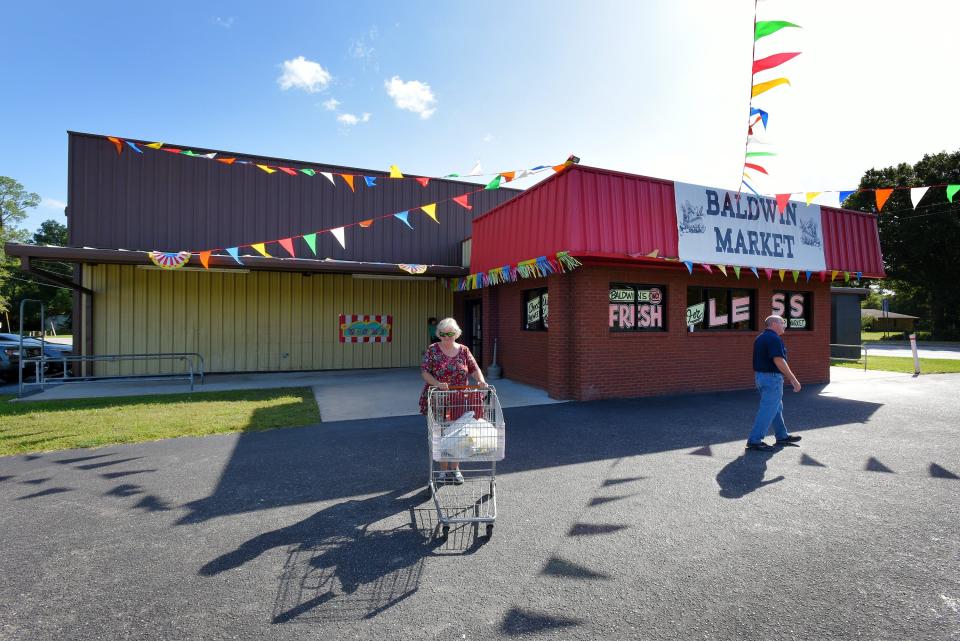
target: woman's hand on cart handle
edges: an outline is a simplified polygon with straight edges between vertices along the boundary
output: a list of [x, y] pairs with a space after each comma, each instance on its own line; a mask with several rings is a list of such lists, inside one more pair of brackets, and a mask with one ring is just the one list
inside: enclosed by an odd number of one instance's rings
[[438, 381], [435, 387], [440, 390], [449, 390], [451, 386], [447, 383]]

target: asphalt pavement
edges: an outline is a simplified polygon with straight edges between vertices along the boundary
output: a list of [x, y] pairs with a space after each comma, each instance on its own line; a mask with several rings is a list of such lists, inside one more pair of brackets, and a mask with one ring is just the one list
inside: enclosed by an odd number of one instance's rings
[[468, 525], [454, 529], [446, 540], [436, 539], [436, 517], [424, 489], [427, 462], [424, 424], [420, 416], [333, 422], [309, 427], [0, 458], [0, 639], [138, 639], [677, 639], [797, 639], [960, 640], [960, 407], [957, 375], [844, 380], [785, 396], [786, 420], [803, 445], [770, 453], [744, 452], [743, 445], [757, 403], [752, 392], [519, 407], [507, 410], [507, 459], [498, 467], [498, 523], [489, 541]]

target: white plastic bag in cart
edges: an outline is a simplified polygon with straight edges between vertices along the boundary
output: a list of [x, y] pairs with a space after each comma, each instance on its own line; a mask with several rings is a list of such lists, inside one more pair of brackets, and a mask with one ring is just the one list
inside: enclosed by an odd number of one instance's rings
[[459, 459], [466, 459], [478, 456], [484, 456], [496, 451], [498, 444], [498, 433], [496, 427], [486, 419], [476, 418], [474, 412], [468, 411], [446, 428], [440, 441], [440, 449], [444, 457]]

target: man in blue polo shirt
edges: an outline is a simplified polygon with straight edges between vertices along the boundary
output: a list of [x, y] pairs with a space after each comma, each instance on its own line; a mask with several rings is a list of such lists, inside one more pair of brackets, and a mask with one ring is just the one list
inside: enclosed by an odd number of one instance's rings
[[763, 441], [772, 423], [775, 431], [777, 445], [793, 444], [801, 440], [800, 435], [789, 435], [782, 416], [783, 407], [782, 400], [784, 378], [789, 381], [795, 392], [800, 392], [801, 386], [787, 363], [787, 350], [781, 337], [784, 332], [786, 324], [783, 318], [777, 315], [771, 315], [765, 319], [766, 329], [755, 339], [753, 353], [753, 368], [755, 372], [755, 383], [762, 396], [757, 415], [746, 445], [747, 450], [770, 451], [775, 449]]

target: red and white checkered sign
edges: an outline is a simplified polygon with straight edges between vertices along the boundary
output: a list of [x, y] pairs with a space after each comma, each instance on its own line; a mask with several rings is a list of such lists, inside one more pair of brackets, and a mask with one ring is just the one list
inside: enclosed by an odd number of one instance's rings
[[340, 314], [339, 319], [339, 340], [343, 343], [371, 343], [392, 342], [392, 315], [350, 315]]

